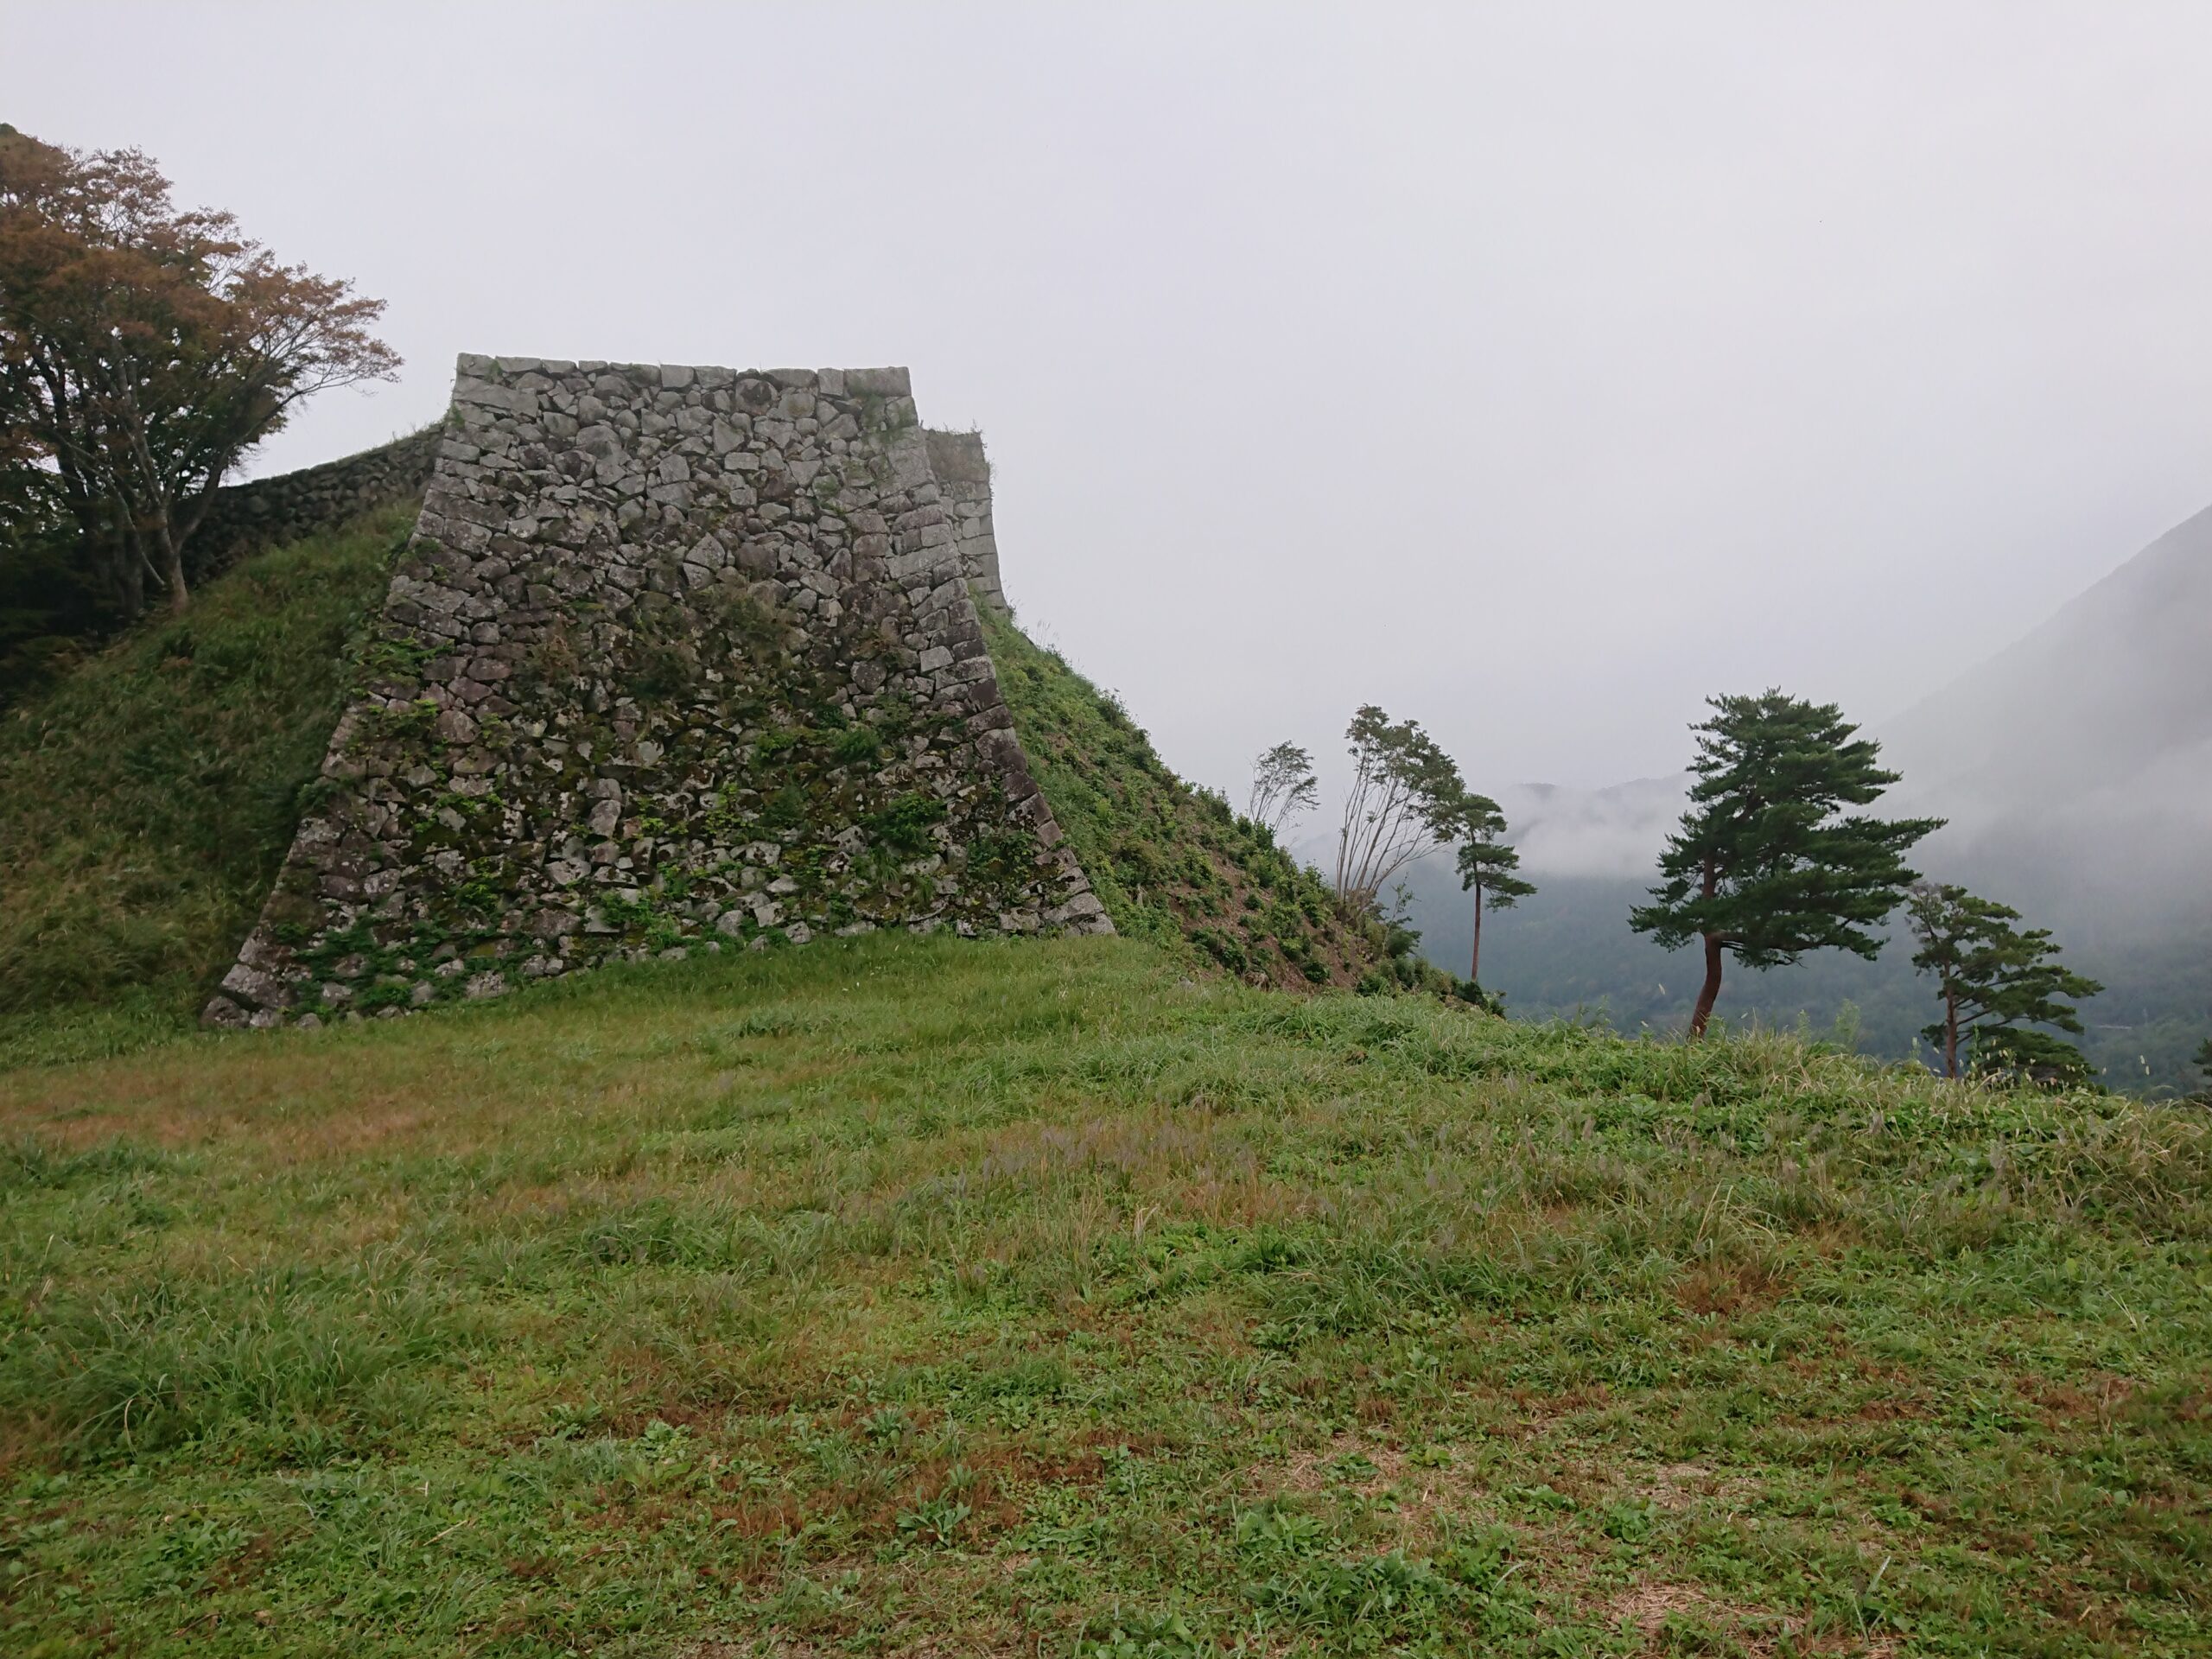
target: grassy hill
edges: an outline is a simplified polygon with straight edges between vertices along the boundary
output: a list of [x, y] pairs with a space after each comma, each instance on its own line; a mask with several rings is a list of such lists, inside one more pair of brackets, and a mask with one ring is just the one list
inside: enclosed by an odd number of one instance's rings
[[0, 1062], [102, 1052], [187, 1027], [234, 955], [279, 868], [297, 823], [299, 791], [315, 777], [352, 681], [351, 651], [412, 523], [411, 511], [375, 513], [338, 531], [251, 557], [205, 588], [185, 619], [153, 620], [0, 716]]
[[[1254, 984], [1290, 988], [1376, 982], [1391, 970], [1381, 936], [1344, 924], [1324, 883], [1215, 794], [1193, 789], [1168, 770], [1119, 704], [1074, 672], [1058, 654], [1039, 649], [1004, 617], [990, 614], [985, 626], [995, 666], [1036, 777], [1120, 932], [1173, 948], [1187, 945], [1202, 959]], [[1406, 963], [1397, 971], [1411, 981], [1414, 970]]]
[[[206, 588], [185, 620], [156, 620], [0, 716], [0, 1065], [108, 1053], [188, 1030], [266, 898], [356, 671], [356, 652], [413, 515], [394, 509], [248, 560]], [[1001, 619], [992, 619], [991, 648], [1040, 783], [1121, 931], [1182, 952], [1192, 966], [1289, 988], [1419, 976], [1411, 961], [1388, 962], [1381, 939], [1340, 922], [1321, 883], [1212, 797], [1192, 790], [1166, 768], [1118, 706]]]
[[264, 893], [347, 684], [350, 647], [407, 524], [391, 514], [240, 566], [182, 622], [152, 622], [0, 724], [0, 1644], [22, 1654], [1001, 1655], [2204, 1653], [2212, 1624], [2212, 1116], [2131, 1101], [1962, 1090], [1783, 1037], [1681, 1045], [1507, 1021], [1389, 987], [1404, 972], [1334, 920], [1318, 884], [1215, 798], [1177, 781], [1113, 702], [1001, 622], [992, 651], [1034, 768], [1123, 938], [989, 944], [897, 934], [612, 969], [426, 1018], [285, 1033], [203, 1033], [190, 1020]]
[[624, 967], [433, 1018], [298, 1033], [197, 1034], [143, 1054], [0, 1077], [0, 1620], [17, 1653], [627, 1655], [1510, 1653], [2202, 1654], [2212, 1638], [2212, 1139], [2203, 1116], [2107, 1098], [1964, 1090], [1777, 1039], [1685, 1046], [1511, 1024], [1424, 997], [1279, 995], [1186, 976], [1177, 955], [1130, 938], [986, 945], [881, 935], [791, 952]]

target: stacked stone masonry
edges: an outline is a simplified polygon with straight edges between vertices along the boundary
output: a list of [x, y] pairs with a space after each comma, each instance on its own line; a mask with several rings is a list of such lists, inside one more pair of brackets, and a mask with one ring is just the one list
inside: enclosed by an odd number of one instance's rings
[[309, 468], [219, 489], [187, 546], [188, 568], [194, 582], [202, 581], [260, 548], [300, 539], [379, 507], [419, 499], [423, 495], [446, 434], [440, 424], [368, 451]]
[[1002, 586], [992, 513], [991, 474], [981, 434], [932, 430], [927, 434], [930, 460], [941, 487], [964, 569], [977, 601], [1005, 614], [1008, 609]]
[[1028, 771], [986, 652], [969, 579], [989, 528], [987, 470], [980, 515], [969, 515], [981, 442], [957, 489], [938, 477], [902, 369], [762, 372], [464, 356], [420, 519], [366, 653], [365, 691], [334, 734], [318, 789], [270, 899], [206, 1016], [213, 1024], [270, 1026], [399, 1013], [626, 958], [778, 946], [889, 926], [991, 935], [1113, 931]]

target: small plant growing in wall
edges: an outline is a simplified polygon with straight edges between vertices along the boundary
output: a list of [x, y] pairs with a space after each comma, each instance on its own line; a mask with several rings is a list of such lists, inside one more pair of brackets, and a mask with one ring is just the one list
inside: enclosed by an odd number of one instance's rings
[[947, 816], [944, 802], [927, 793], [913, 792], [900, 796], [887, 807], [869, 818], [868, 827], [871, 835], [882, 843], [903, 853], [919, 854], [929, 851], [933, 844], [931, 830]]

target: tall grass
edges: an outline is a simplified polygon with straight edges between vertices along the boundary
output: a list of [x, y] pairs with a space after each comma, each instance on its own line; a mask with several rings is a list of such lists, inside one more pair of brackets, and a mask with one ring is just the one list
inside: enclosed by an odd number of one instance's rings
[[293, 1650], [814, 1650], [1430, 1652], [1825, 1651], [2191, 1653], [2211, 1638], [2212, 1140], [2204, 1115], [2113, 1099], [1962, 1088], [1777, 1036], [1689, 1046], [1507, 1022], [1419, 999], [1329, 995], [1296, 1001], [1186, 976], [1181, 959], [1130, 940], [982, 944], [899, 936], [734, 958], [626, 966], [431, 1019], [299, 1033], [188, 1036], [159, 1050], [0, 1079], [0, 1611], [51, 1650], [249, 1651], [270, 1631]]

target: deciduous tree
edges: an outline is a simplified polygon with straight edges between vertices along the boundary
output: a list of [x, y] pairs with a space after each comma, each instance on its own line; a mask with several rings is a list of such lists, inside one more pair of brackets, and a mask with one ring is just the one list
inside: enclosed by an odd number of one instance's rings
[[1312, 810], [1318, 801], [1318, 785], [1311, 755], [1303, 747], [1284, 741], [1255, 757], [1246, 816], [1278, 836], [1292, 820]]
[[1416, 859], [1459, 837], [1468, 798], [1459, 767], [1414, 720], [1393, 723], [1381, 708], [1368, 704], [1357, 710], [1346, 732], [1355, 771], [1341, 819], [1334, 888], [1348, 909], [1371, 912], [1384, 886]]
[[2044, 1025], [2079, 1034], [2084, 1028], [2069, 1001], [2094, 995], [2104, 988], [2099, 982], [2064, 969], [2048, 929], [2018, 929], [2020, 912], [1955, 885], [1920, 882], [1912, 888], [1907, 908], [1908, 921], [1919, 948], [1912, 959], [1916, 969], [1935, 976], [1944, 1015], [1923, 1029], [1923, 1036], [1942, 1048], [1947, 1077], [1960, 1077], [1962, 1049], [1970, 1046], [1973, 1068], [1979, 1071], [2015, 1071], [2054, 1082], [2087, 1077], [2088, 1065], [2078, 1049], [2060, 1039], [2026, 1028]]
[[74, 520], [111, 603], [127, 617], [143, 608], [149, 578], [165, 588], [174, 608], [188, 602], [184, 550], [220, 482], [248, 448], [280, 427], [302, 400], [331, 387], [392, 376], [400, 359], [368, 331], [384, 305], [353, 296], [350, 285], [281, 264], [223, 212], [176, 209], [168, 182], [141, 151], [84, 152], [48, 144], [0, 126], [0, 428], [10, 435], [0, 461], [22, 489], [47, 494]]
[[1703, 1036], [1721, 986], [1726, 954], [1754, 969], [1789, 964], [1813, 950], [1840, 947], [1872, 959], [1882, 944], [1872, 931], [1894, 911], [1917, 875], [1903, 863], [1906, 850], [1943, 822], [1931, 817], [1887, 821], [1840, 810], [1872, 804], [1898, 776], [1878, 767], [1877, 744], [1859, 737], [1834, 705], [1817, 705], [1771, 689], [1761, 696], [1710, 698], [1713, 716], [1691, 728], [1699, 735], [1689, 806], [1660, 861], [1661, 885], [1650, 890], [1655, 902], [1631, 911], [1630, 925], [1670, 950], [1699, 941], [1704, 950], [1705, 976], [1690, 1024], [1693, 1036]]
[[1505, 909], [1536, 892], [1536, 886], [1518, 875], [1519, 851], [1503, 839], [1508, 825], [1501, 810], [1487, 798], [1470, 795], [1463, 824], [1465, 836], [1458, 852], [1458, 867], [1464, 889], [1472, 891], [1475, 899], [1470, 980], [1478, 984], [1482, 924], [1486, 894], [1492, 909]]

